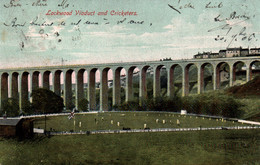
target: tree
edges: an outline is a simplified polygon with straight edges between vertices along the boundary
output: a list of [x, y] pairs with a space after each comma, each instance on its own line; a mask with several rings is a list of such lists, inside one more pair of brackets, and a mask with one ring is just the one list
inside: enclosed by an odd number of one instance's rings
[[33, 90], [31, 95], [32, 99], [32, 106], [35, 112], [38, 113], [58, 113], [62, 111], [64, 106], [63, 102], [63, 98], [57, 95], [53, 92], [47, 89], [40, 88], [40, 89]]
[[23, 102], [22, 110], [23, 114], [27, 115], [34, 114], [34, 109], [32, 107], [32, 103], [31, 105], [30, 101], [27, 100]]
[[88, 111], [88, 104], [89, 104], [88, 100], [84, 98], [85, 99], [80, 100], [79, 103], [78, 107], [80, 111]]
[[2, 102], [3, 108], [3, 110], [2, 115], [6, 113], [7, 116], [10, 117], [14, 117], [19, 115], [19, 103], [17, 99], [9, 98], [7, 99]]

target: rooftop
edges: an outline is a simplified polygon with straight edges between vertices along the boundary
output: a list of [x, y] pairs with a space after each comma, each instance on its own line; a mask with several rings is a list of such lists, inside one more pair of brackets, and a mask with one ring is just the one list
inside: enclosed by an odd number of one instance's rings
[[19, 122], [19, 121], [22, 119], [18, 118], [13, 119], [15, 118], [11, 119], [0, 119], [0, 125], [5, 125], [16, 126]]
[[259, 50], [260, 48], [252, 48], [249, 50]]
[[238, 48], [227, 48], [227, 50], [241, 50], [243, 48], [240, 47]]

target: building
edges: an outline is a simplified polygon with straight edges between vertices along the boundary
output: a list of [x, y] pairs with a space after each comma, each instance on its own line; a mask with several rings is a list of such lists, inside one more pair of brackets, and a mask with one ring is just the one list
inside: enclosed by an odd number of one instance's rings
[[209, 54], [210, 56], [211, 52], [206, 52], [200, 53], [199, 51], [198, 54], [194, 56], [194, 58], [201, 59], [205, 58], [209, 58]]
[[222, 58], [226, 57], [226, 50], [220, 50], [219, 53], [219, 57]]
[[243, 48], [240, 47], [238, 48], [227, 48], [226, 52], [226, 56], [227, 58], [230, 57], [239, 57], [241, 53], [241, 49]]
[[253, 55], [260, 55], [260, 48], [251, 48], [250, 50], [250, 54]]
[[241, 49], [240, 54], [241, 57], [245, 57], [249, 55], [249, 49], [247, 48], [245, 49]]
[[32, 119], [14, 118], [3, 118], [1, 119], [0, 120], [0, 136], [7, 137], [14, 137], [25, 138], [32, 137], [33, 135], [33, 121]]
[[198, 59], [213, 58], [219, 58], [219, 53], [205, 52], [201, 53], [196, 54], [198, 55], [194, 55], [194, 58]]
[[240, 47], [238, 48], [228, 48], [225, 50], [221, 50], [217, 53], [207, 52], [199, 53], [195, 55], [194, 56], [195, 59], [199, 59], [216, 58], [240, 57], [256, 56], [260, 56], [260, 48], [254, 48], [248, 49], [250, 48], [244, 48]]
[[219, 53], [210, 53], [209, 56], [209, 58], [219, 58]]

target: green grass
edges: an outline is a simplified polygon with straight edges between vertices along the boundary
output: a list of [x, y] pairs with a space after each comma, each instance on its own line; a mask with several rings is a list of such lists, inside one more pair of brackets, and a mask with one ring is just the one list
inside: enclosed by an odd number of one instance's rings
[[259, 97], [248, 97], [246, 98], [238, 99], [243, 105], [244, 103], [244, 107], [241, 109], [245, 111], [245, 113], [243, 117], [245, 119], [250, 118], [250, 117], [260, 113], [260, 101]]
[[[29, 164], [33, 165], [44, 164], [105, 164], [198, 164], [259, 164], [260, 160], [259, 156], [260, 152], [260, 130], [217, 130], [213, 131], [168, 132], [140, 133], [112, 134], [82, 135], [67, 135], [53, 136], [49, 138], [44, 136], [35, 136], [34, 138], [21, 141], [14, 139], [8, 139], [0, 138], [0, 164], [5, 165], [12, 165]], [[151, 128], [167, 128], [190, 127], [205, 127], [228, 126], [243, 125], [236, 122], [234, 123], [230, 121], [223, 122], [219, 120], [213, 119], [168, 113], [146, 112], [107, 112], [103, 113], [78, 115], [75, 116], [75, 131], [118, 129], [125, 127], [129, 127], [132, 129], [143, 129], [144, 124]], [[67, 116], [60, 116], [56, 117], [47, 117], [47, 130], [54, 129], [57, 131], [67, 131], [74, 130], [74, 119], [69, 120]], [[35, 118], [35, 127], [44, 128], [44, 117], [42, 118]], [[180, 127], [175, 123], [178, 118], [181, 123]], [[83, 124], [79, 128], [79, 122]], [[117, 122], [120, 122], [120, 126], [117, 126]], [[167, 121], [164, 125], [162, 120]], [[160, 120], [156, 124], [156, 119]], [[113, 124], [110, 123], [113, 119]]]
[[[111, 130], [122, 129], [123, 127], [127, 127], [133, 129], [143, 129], [145, 124], [150, 128], [192, 128], [201, 126], [202, 127], [232, 126], [243, 125], [240, 123], [229, 121], [225, 121], [223, 122], [219, 120], [208, 118], [199, 117], [184, 115], [180, 115], [172, 113], [140, 112], [104, 112], [106, 113], [89, 114], [79, 115], [75, 115], [75, 119], [68, 120], [68, 116], [47, 117], [46, 123], [48, 132], [51, 128], [57, 131], [69, 131], [71, 130], [78, 131], [83, 130], [81, 131], [94, 130]], [[36, 117], [34, 124], [34, 128], [45, 128], [45, 123], [44, 118], [37, 119]], [[180, 122], [180, 126], [177, 125], [177, 118]], [[158, 118], [160, 122], [156, 123], [156, 121]], [[79, 127], [79, 122], [81, 122], [81, 127]], [[74, 120], [75, 122], [75, 130], [74, 129]], [[119, 122], [120, 126], [117, 125], [117, 122]], [[113, 124], [111, 124], [111, 120], [113, 120]], [[164, 119], [166, 123], [162, 123]]]
[[49, 138], [37, 137], [31, 140], [19, 141], [8, 139], [0, 139], [0, 163], [4, 165], [11, 165], [30, 164], [34, 165], [43, 164], [127, 164], [211, 164], [260, 164], [260, 138], [260, 130], [219, 130], [217, 131], [178, 132], [149, 133], [115, 134], [86, 135], [56, 136]]

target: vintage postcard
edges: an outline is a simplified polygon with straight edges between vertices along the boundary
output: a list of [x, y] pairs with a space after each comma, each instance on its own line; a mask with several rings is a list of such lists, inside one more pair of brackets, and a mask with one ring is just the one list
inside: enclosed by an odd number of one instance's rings
[[260, 13], [260, 3], [256, 0], [124, 0], [1, 0], [0, 7], [0, 165], [13, 164], [260, 164], [260, 159]]

